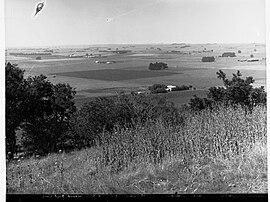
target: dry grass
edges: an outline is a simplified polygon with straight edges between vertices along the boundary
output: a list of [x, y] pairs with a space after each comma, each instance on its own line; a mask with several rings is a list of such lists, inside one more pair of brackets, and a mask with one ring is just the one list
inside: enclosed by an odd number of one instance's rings
[[113, 135], [105, 134], [101, 137], [102, 145], [92, 148], [67, 154], [63, 153], [53, 154], [41, 159], [30, 159], [9, 163], [7, 167], [7, 183], [8, 193], [69, 193], [90, 194], [94, 193], [121, 194], [183, 193], [267, 193], [267, 159], [266, 136], [266, 107], [256, 107], [252, 113], [245, 114], [245, 111], [240, 108], [234, 109], [230, 107], [219, 106], [214, 110], [191, 114], [186, 114], [186, 125], [182, 127], [168, 127], [158, 123], [145, 126], [139, 126], [134, 130], [117, 130]]

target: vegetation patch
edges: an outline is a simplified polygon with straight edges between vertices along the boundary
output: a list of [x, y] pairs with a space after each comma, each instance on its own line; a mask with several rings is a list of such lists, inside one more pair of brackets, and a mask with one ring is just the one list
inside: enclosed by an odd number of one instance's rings
[[116, 130], [113, 136], [105, 132], [101, 138], [104, 144], [70, 153], [64, 153], [52, 154], [41, 159], [32, 158], [25, 160], [9, 162], [7, 166], [7, 193], [53, 194], [60, 193], [70, 194], [74, 193], [87, 194], [174, 194], [233, 193], [267, 193], [267, 168], [266, 127], [266, 107], [256, 107], [252, 113], [246, 113], [241, 107], [235, 108], [231, 107], [219, 106], [212, 111], [206, 110], [196, 113], [186, 113], [187, 125], [183, 127], [168, 127], [159, 123], [138, 126], [135, 130]]
[[236, 57], [235, 53], [233, 52], [224, 52], [222, 55], [222, 57]]
[[149, 66], [149, 70], [161, 70], [169, 68], [167, 67], [169, 66], [165, 63], [159, 62], [155, 62], [157, 63], [150, 63]]
[[215, 57], [213, 56], [209, 57], [204, 57], [202, 58], [202, 62], [214, 62], [215, 61]]

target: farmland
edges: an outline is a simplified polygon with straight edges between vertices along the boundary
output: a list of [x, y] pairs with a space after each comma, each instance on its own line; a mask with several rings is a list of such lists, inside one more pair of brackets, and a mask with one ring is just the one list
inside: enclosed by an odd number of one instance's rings
[[[237, 70], [240, 70], [244, 77], [252, 75], [255, 80], [255, 86], [266, 86], [265, 46], [261, 44], [149, 44], [127, 45], [101, 45], [81, 46], [59, 47], [48, 47], [28, 49], [8, 49], [6, 55], [6, 60], [18, 64], [19, 67], [25, 69], [25, 76], [45, 74], [52, 83], [69, 83], [72, 87], [76, 88], [77, 93], [76, 98], [77, 102], [81, 103], [93, 97], [113, 95], [121, 91], [128, 93], [131, 91], [141, 91], [156, 83], [160, 83], [168, 85], [191, 85], [199, 91], [192, 91], [185, 94], [181, 93], [167, 94], [168, 98], [175, 102], [177, 105], [185, 103], [195, 94], [206, 91], [209, 87], [222, 85], [222, 82], [216, 78], [216, 72], [221, 69], [229, 76]], [[162, 62], [167, 63], [169, 68], [165, 70], [148, 70], [149, 63]], [[44, 53], [52, 51], [52, 55], [41, 55], [41, 60], [36, 60], [37, 55], [27, 55], [27, 53]], [[251, 53], [260, 60], [255, 62], [240, 62], [250, 58]], [[215, 56], [215, 62], [201, 62], [202, 57], [210, 57]], [[225, 52], [235, 52], [237, 57], [220, 57]], [[26, 53], [25, 55], [20, 55], [14, 56], [9, 53]], [[128, 50], [119, 53], [114, 50]], [[241, 49], [241, 53], [237, 52]]]
[[[231, 74], [240, 70], [244, 77], [251, 76], [255, 79], [255, 86], [266, 86], [265, 46], [257, 44], [209, 44], [173, 45], [136, 45], [127, 47], [131, 52], [118, 53], [104, 50], [125, 49], [122, 45], [83, 47], [55, 48], [58, 56], [51, 55], [38, 60], [26, 54], [22, 56], [10, 56], [9, 51], [28, 52], [22, 49], [7, 51], [7, 60], [25, 70], [25, 76], [33, 76], [43, 74], [53, 83], [67, 83], [76, 89], [75, 104], [79, 109], [67, 131], [63, 132], [67, 140], [64, 144], [70, 144], [75, 151], [61, 146], [46, 155], [18, 156], [7, 163], [7, 193], [21, 193], [42, 194], [46, 193], [117, 194], [169, 194], [236, 193], [267, 193], [267, 185], [266, 106], [255, 106], [251, 113], [240, 106], [213, 105], [213, 109], [207, 109], [200, 111], [194, 111], [186, 107], [181, 108], [175, 116], [171, 116], [176, 108], [170, 103], [156, 101], [145, 106], [151, 100], [143, 99], [144, 96], [134, 96], [133, 102], [128, 102], [124, 99], [120, 99], [113, 103], [107, 99], [100, 99], [83, 108], [79, 108], [84, 104], [100, 96], [114, 96], [118, 94], [149, 93], [149, 86], [156, 84], [193, 86], [189, 90], [155, 94], [150, 96], [165, 97], [178, 107], [189, 102], [193, 95], [206, 98], [209, 87], [222, 85], [222, 81], [217, 78], [216, 71], [223, 70], [231, 80]], [[179, 119], [177, 125], [166, 124], [161, 118], [142, 119], [140, 114], [156, 113], [158, 104], [165, 108], [166, 115], [174, 120]], [[55, 133], [48, 124], [47, 130], [34, 132], [42, 142], [35, 141], [34, 145], [45, 145], [50, 141], [41, 139]], [[138, 122], [132, 127], [121, 127], [119, 120], [126, 124], [131, 111], [137, 116], [146, 122]], [[163, 62], [169, 65], [165, 70], [149, 70], [149, 63]], [[107, 124], [109, 121], [113, 127], [113, 131], [105, 130], [105, 124], [96, 129], [99, 123]], [[237, 57], [220, 57], [223, 52], [235, 52]], [[201, 62], [202, 57], [215, 57], [215, 62]], [[252, 53], [259, 60], [254, 62], [246, 62]], [[72, 54], [87, 54], [92, 57], [68, 57]], [[127, 106], [132, 106], [123, 111], [129, 113], [119, 113]], [[77, 147], [82, 141], [84, 147]], [[60, 142], [60, 138], [50, 142]], [[93, 140], [95, 144], [87, 147]], [[91, 139], [95, 135], [100, 138]], [[17, 133], [17, 138], [22, 140]]]

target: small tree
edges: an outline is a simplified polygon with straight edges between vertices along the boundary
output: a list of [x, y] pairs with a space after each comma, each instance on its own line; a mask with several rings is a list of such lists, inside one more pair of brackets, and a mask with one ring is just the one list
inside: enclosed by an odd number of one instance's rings
[[153, 85], [149, 87], [149, 90], [152, 91], [150, 92], [154, 94], [161, 93], [167, 93], [166, 88], [167, 88], [165, 84], [153, 84]]
[[172, 91], [181, 91], [188, 90], [193, 87], [191, 86], [187, 86], [183, 85], [181, 86], [177, 86], [174, 88], [172, 88]]
[[[223, 81], [224, 87], [213, 87], [209, 88], [209, 92], [207, 96], [210, 106], [212, 102], [223, 102], [227, 104], [247, 106], [251, 110], [255, 105], [262, 104], [266, 104], [266, 93], [263, 87], [257, 88], [253, 88], [252, 83], [254, 83], [253, 77], [246, 77], [245, 79], [241, 78], [242, 74], [238, 70], [233, 76], [231, 80], [227, 79], [226, 74], [221, 70], [217, 73], [217, 77]], [[201, 109], [206, 107], [209, 105], [203, 104], [207, 101], [200, 98], [195, 98], [197, 99], [192, 99], [190, 105], [193, 106], [200, 106], [198, 107], [194, 107], [192, 108]]]
[[214, 62], [215, 61], [215, 57], [213, 56], [209, 57], [202, 57], [202, 62]]
[[159, 62], [155, 62], [157, 63], [150, 63], [149, 65], [149, 69], [152, 70], [161, 70], [169, 68], [167, 67], [169, 66], [165, 63]]

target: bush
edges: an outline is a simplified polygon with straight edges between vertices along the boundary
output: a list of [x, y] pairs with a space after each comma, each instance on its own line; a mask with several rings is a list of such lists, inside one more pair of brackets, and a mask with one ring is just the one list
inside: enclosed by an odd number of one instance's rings
[[167, 89], [166, 91], [167, 86], [164, 84], [153, 84], [153, 85], [149, 87], [149, 90], [152, 91], [150, 92], [154, 94], [161, 93], [167, 93]]
[[100, 140], [100, 135], [107, 133], [113, 135], [115, 130], [126, 128], [133, 128], [139, 124], [161, 121], [167, 125], [183, 123], [182, 119], [178, 114], [177, 110], [173, 103], [168, 101], [164, 97], [145, 95], [136, 95], [132, 96], [122, 95], [115, 97], [100, 97], [84, 105], [75, 115], [72, 119], [69, 134], [70, 146], [79, 149], [86, 147], [90, 147], [94, 145], [96, 140]]
[[241, 50], [238, 50], [238, 53], [241, 53]]
[[264, 87], [256, 88], [253, 87], [252, 84], [254, 82], [253, 77], [248, 77], [242, 80], [240, 70], [235, 74], [233, 74], [233, 78], [230, 80], [226, 78], [226, 74], [221, 70], [217, 73], [217, 77], [223, 81], [224, 87], [213, 87], [209, 88], [208, 99], [204, 98], [197, 98], [191, 99], [190, 106], [195, 109], [203, 109], [209, 107], [210, 103], [219, 102], [223, 102], [230, 105], [240, 105], [246, 107], [250, 110], [252, 110], [254, 106], [262, 104], [262, 105], [266, 105], [266, 92], [264, 91]]
[[193, 87], [191, 86], [187, 86], [183, 85], [181, 86], [177, 86], [174, 88], [172, 88], [172, 91], [181, 91], [188, 90]]
[[204, 57], [202, 58], [202, 62], [214, 62], [215, 61], [215, 57], [213, 56], [209, 57]]
[[41, 60], [41, 56], [37, 56], [39, 57], [36, 57], [36, 60]]
[[192, 110], [203, 110], [203, 109], [211, 107], [212, 101], [208, 99], [204, 98], [200, 98], [195, 95], [194, 94], [193, 98], [191, 98], [189, 105]]
[[226, 52], [222, 54], [222, 57], [236, 57], [235, 53], [233, 52]]
[[167, 67], [169, 66], [165, 63], [159, 62], [155, 62], [157, 63], [150, 63], [149, 65], [149, 69], [152, 70], [161, 70], [169, 68]]

